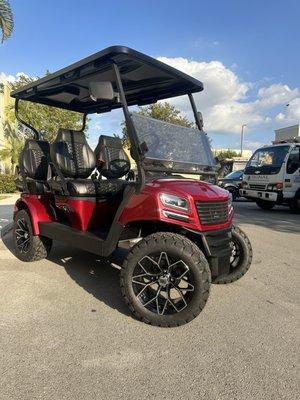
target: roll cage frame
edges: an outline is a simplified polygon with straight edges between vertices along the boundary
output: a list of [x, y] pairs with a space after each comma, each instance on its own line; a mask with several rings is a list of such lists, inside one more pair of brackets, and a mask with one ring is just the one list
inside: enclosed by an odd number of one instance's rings
[[[40, 133], [32, 126], [21, 118], [19, 114], [19, 100], [35, 102], [83, 113], [83, 122], [81, 130], [85, 130], [87, 114], [97, 112], [97, 107], [100, 113], [110, 111], [116, 108], [122, 108], [124, 116], [132, 156], [136, 163], [137, 173], [136, 192], [140, 192], [145, 184], [145, 171], [143, 167], [143, 161], [148, 145], [139, 142], [129, 109], [129, 105], [141, 105], [152, 104], [159, 100], [182, 95], [188, 95], [189, 100], [194, 116], [196, 126], [201, 133], [203, 125], [198, 112], [193, 95], [194, 92], [203, 91], [203, 83], [153, 58], [129, 48], [122, 46], [112, 46], [57, 72], [40, 79], [15, 91], [11, 94], [15, 99], [15, 114], [18, 121], [32, 131], [36, 140], [40, 139]], [[57, 89], [63, 91], [73, 89], [70, 85], [82, 86], [77, 83], [81, 70], [93, 63], [97, 65], [100, 72], [112, 69], [113, 77], [119, 96], [117, 104], [91, 105], [86, 106], [85, 103], [80, 103], [76, 108], [58, 101], [54, 102], [51, 98]], [[134, 70], [133, 64], [138, 62], [146, 68], [153, 68], [158, 75], [151, 78], [142, 79], [137, 91], [133, 94], [129, 93], [130, 101], [127, 99], [122, 78], [122, 71], [127, 68]], [[66, 81], [65, 89], [60, 89], [60, 86], [50, 85], [52, 81], [61, 84]], [[160, 72], [165, 77], [166, 87], [162, 87]], [[128, 57], [127, 63], [123, 60], [117, 61], [120, 56]], [[203, 168], [203, 175], [212, 174]], [[143, 99], [143, 90], [145, 86], [146, 96]], [[87, 79], [91, 79], [87, 73]], [[151, 79], [155, 81], [149, 83]]]
[[[133, 157], [136, 162], [138, 174], [138, 179], [136, 187], [136, 192], [140, 192], [145, 184], [145, 172], [142, 163], [143, 158], [146, 151], [146, 146], [143, 146], [143, 143], [139, 145], [138, 137], [136, 133], [134, 125], [131, 118], [131, 114], [128, 107], [120, 73], [117, 63], [112, 64], [114, 70], [119, 94], [119, 101], [122, 107], [128, 136]], [[29, 129], [33, 131], [35, 140], [39, 140], [41, 137], [40, 133], [32, 126], [21, 118], [19, 114], [19, 103], [20, 99], [16, 97], [15, 104], [15, 116], [18, 121]], [[194, 98], [192, 93], [187, 93], [192, 109], [196, 125], [199, 131], [202, 131], [202, 122], [201, 122]], [[84, 112], [82, 126], [80, 130], [84, 131], [86, 124], [87, 114]], [[202, 174], [207, 174], [207, 172], [203, 170]]]

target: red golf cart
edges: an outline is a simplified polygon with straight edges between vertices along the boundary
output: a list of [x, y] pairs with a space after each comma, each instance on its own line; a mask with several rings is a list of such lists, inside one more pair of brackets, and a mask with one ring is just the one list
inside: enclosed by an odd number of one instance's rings
[[[16, 117], [33, 132], [33, 136], [26, 140], [19, 162], [17, 183], [22, 193], [15, 205], [13, 234], [16, 256], [23, 261], [36, 261], [47, 257], [54, 239], [107, 258], [113, 255], [117, 248], [126, 246], [128, 250], [121, 269], [121, 291], [132, 313], [140, 320], [158, 326], [177, 326], [189, 322], [199, 314], [208, 299], [211, 282], [228, 283], [238, 279], [249, 269], [252, 257], [251, 245], [245, 234], [232, 224], [233, 210], [229, 193], [221, 188], [185, 175], [205, 176], [214, 174], [215, 165], [208, 139], [203, 130], [201, 115], [197, 110], [192, 93], [204, 90], [201, 82], [161, 62], [127, 47], [113, 46], [93, 55], [11, 93], [16, 100]], [[55, 141], [51, 144], [43, 139], [42, 135], [19, 115], [19, 101], [29, 101], [83, 113], [82, 131], [59, 128]], [[119, 138], [101, 135], [95, 151], [90, 148], [84, 133], [87, 114], [108, 112], [122, 107], [126, 124], [127, 140], [136, 171], [135, 180], [125, 179], [133, 176], [129, 159]], [[180, 95], [187, 95], [195, 120], [195, 128], [187, 128], [140, 115], [134, 112], [136, 105], [145, 105]]]

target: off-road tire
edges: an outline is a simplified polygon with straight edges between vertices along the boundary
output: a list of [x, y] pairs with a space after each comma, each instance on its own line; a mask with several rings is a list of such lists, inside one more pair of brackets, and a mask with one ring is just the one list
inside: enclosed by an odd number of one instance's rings
[[[121, 290], [125, 301], [134, 316], [138, 319], [146, 323], [162, 327], [173, 327], [182, 325], [187, 323], [194, 319], [203, 309], [208, 299], [211, 282], [211, 272], [207, 261], [204, 255], [198, 247], [188, 239], [180, 235], [171, 233], [159, 232], [150, 235], [144, 238], [131, 249], [125, 259], [121, 270], [120, 279]], [[135, 295], [132, 285], [132, 279], [133, 273], [138, 262], [144, 257], [149, 254], [153, 254], [155, 252], [165, 252], [174, 255], [178, 255], [188, 266], [194, 277], [194, 289], [192, 297], [186, 308], [176, 314], [160, 315], [148, 310]]]
[[[14, 219], [13, 238], [15, 251], [15, 255], [21, 260], [27, 262], [31, 262], [41, 260], [47, 258], [51, 249], [52, 245], [52, 240], [48, 238], [41, 236], [37, 236], [33, 235], [31, 220], [29, 215], [26, 210], [21, 210], [16, 213]], [[26, 252], [22, 252], [17, 242], [17, 237], [18, 221], [24, 220], [28, 228], [28, 236], [29, 240], [28, 245], [28, 249]]]
[[233, 227], [232, 234], [232, 240], [237, 241], [240, 247], [241, 253], [240, 259], [237, 266], [233, 267], [235, 268], [230, 267], [230, 271], [227, 275], [223, 275], [215, 278], [212, 283], [221, 284], [226, 284], [231, 283], [239, 279], [246, 274], [249, 269], [252, 262], [253, 253], [251, 244], [247, 236], [241, 229], [237, 227]]
[[255, 201], [257, 202], [256, 203], [258, 207], [264, 210], [271, 210], [276, 204], [275, 202], [267, 201], [259, 199]]
[[300, 192], [298, 191], [295, 196], [289, 203], [289, 208], [292, 213], [296, 214], [300, 214], [300, 207], [298, 203], [300, 200]]

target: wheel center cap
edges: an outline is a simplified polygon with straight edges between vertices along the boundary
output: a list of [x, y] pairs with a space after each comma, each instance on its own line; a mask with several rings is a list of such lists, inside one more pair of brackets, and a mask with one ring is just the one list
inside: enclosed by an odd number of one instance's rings
[[163, 286], [163, 287], [167, 286], [170, 282], [170, 274], [168, 273], [166, 274], [165, 274], [159, 277], [159, 285]]
[[24, 238], [27, 239], [28, 237], [28, 233], [26, 231], [24, 234]]

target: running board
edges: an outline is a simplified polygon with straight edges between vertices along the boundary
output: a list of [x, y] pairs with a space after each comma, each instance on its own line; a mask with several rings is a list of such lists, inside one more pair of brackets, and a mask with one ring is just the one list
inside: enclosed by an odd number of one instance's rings
[[39, 225], [40, 235], [63, 242], [63, 243], [68, 244], [101, 256], [105, 256], [109, 251], [108, 247], [108, 242], [99, 236], [91, 232], [87, 231], [81, 231], [60, 223], [54, 222], [40, 222]]

